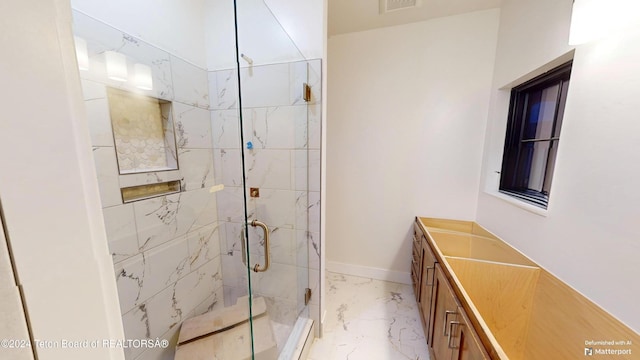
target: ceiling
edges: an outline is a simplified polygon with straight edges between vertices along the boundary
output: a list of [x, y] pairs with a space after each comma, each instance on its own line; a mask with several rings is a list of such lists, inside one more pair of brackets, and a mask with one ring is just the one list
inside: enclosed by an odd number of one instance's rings
[[398, 25], [430, 19], [499, 7], [502, 0], [421, 0], [421, 6], [380, 14], [380, 4], [378, 0], [328, 0], [329, 9], [328, 20], [328, 32], [329, 36], [390, 26]]

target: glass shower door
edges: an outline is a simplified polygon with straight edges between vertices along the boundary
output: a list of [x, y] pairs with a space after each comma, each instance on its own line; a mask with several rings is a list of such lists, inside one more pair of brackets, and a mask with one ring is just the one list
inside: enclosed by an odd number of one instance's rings
[[[242, 174], [245, 203], [246, 265], [250, 295], [253, 299], [252, 320], [254, 357], [258, 358], [270, 353], [269, 347], [275, 342], [279, 359], [290, 359], [301, 336], [307, 337], [304, 330], [310, 315], [308, 304], [312, 299], [313, 291], [310, 280], [318, 277], [317, 270], [310, 272], [310, 254], [318, 255], [319, 229], [319, 122], [319, 117], [320, 61], [306, 61], [267, 6], [262, 0], [236, 2], [238, 94], [239, 93]], [[266, 309], [257, 308], [264, 302]]]

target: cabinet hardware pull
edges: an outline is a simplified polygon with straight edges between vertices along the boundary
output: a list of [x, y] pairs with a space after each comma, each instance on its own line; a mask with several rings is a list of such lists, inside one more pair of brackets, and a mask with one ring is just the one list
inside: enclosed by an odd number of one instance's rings
[[454, 349], [458, 347], [455, 347], [451, 346], [451, 339], [453, 331], [453, 325], [460, 325], [461, 323], [457, 321], [451, 321], [449, 324], [448, 344], [448, 347]]
[[446, 310], [444, 314], [443, 329], [443, 336], [447, 336], [447, 324], [448, 316], [451, 314], [456, 314], [456, 311], [450, 311]]
[[425, 285], [428, 286], [432, 286], [434, 285], [433, 282], [430, 284], [428, 283], [429, 277], [429, 270], [434, 270], [435, 268], [435, 264], [434, 266], [428, 267], [425, 268]]
[[257, 220], [254, 220], [249, 224], [254, 227], [258, 226], [262, 228], [264, 233], [265, 265], [260, 267], [260, 263], [256, 263], [253, 269], [254, 272], [263, 272], [269, 269], [270, 265], [270, 241], [269, 230], [266, 224]]

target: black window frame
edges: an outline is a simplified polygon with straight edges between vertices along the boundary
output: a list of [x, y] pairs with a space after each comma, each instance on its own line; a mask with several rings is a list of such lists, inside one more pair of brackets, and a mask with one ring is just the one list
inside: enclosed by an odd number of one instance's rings
[[[566, 101], [566, 95], [569, 84], [573, 60], [571, 60], [539, 76], [513, 88], [511, 93], [500, 180], [499, 191], [503, 193], [544, 209], [548, 207], [549, 193], [551, 183], [555, 166], [555, 159], [560, 138], [560, 134]], [[559, 86], [557, 94], [552, 128], [549, 138], [524, 138], [524, 131], [530, 115], [528, 101], [530, 96], [545, 89], [551, 88], [557, 85]], [[531, 173], [531, 156], [527, 159], [528, 163], [521, 166], [522, 158], [528, 156], [522, 152], [531, 153], [534, 143], [544, 141], [549, 143], [546, 155], [543, 177], [543, 190], [529, 189], [529, 177]]]

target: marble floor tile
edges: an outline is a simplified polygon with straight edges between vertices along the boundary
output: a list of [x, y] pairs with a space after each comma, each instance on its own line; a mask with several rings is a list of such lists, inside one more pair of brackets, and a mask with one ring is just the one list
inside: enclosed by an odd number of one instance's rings
[[315, 339], [307, 360], [400, 360], [404, 359], [429, 360], [428, 347], [421, 324], [419, 311], [411, 285], [402, 284], [327, 272], [327, 312], [323, 339]]

